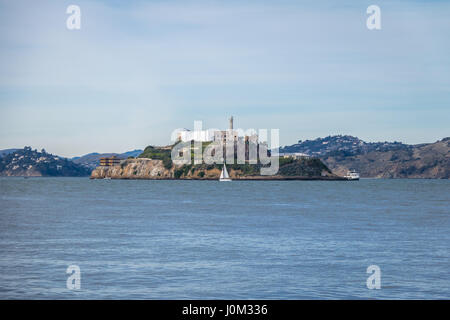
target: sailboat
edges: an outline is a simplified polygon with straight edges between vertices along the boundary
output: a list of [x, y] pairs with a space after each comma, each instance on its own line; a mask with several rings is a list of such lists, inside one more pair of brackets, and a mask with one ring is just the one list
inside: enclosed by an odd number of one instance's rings
[[226, 166], [224, 163], [222, 170], [219, 181], [232, 181], [232, 180], [229, 176], [228, 172], [226, 168]]

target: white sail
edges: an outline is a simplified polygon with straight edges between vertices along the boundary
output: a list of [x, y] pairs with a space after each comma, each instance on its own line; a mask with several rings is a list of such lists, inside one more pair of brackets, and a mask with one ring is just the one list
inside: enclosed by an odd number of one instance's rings
[[224, 163], [220, 177], [219, 181], [231, 181], [231, 179], [230, 178], [226, 167]]

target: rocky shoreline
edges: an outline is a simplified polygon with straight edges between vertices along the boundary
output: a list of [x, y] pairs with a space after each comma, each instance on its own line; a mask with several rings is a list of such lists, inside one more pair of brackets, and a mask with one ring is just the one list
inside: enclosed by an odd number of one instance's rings
[[[180, 166], [172, 165], [171, 167], [165, 166], [162, 160], [158, 160], [141, 158], [135, 159], [128, 159], [121, 161], [120, 165], [114, 166], [100, 166], [92, 170], [91, 179], [113, 179], [146, 180], [218, 180], [220, 175], [221, 165], [212, 165]], [[346, 179], [334, 174], [318, 159], [294, 160], [281, 166], [278, 175], [270, 176], [263, 176], [255, 173], [254, 167], [252, 172], [245, 172], [250, 167], [233, 165], [227, 166], [230, 176], [233, 180], [250, 181], [263, 181], [310, 180], [346, 181]], [[303, 175], [295, 174], [299, 172], [307, 172]]]
[[[235, 178], [231, 180], [236, 181], [296, 181], [300, 180], [307, 181], [350, 181], [343, 177], [338, 176], [330, 177], [321, 177], [317, 176], [315, 177], [295, 176], [291, 177], [275, 176], [250, 176], [243, 178]], [[95, 178], [91, 176], [90, 179], [97, 180], [107, 179], [116, 180], [172, 180], [195, 181], [218, 181], [218, 178], [213, 178], [209, 177], [205, 178], [161, 178], [157, 177], [155, 178], [133, 177], [113, 177], [99, 178]]]

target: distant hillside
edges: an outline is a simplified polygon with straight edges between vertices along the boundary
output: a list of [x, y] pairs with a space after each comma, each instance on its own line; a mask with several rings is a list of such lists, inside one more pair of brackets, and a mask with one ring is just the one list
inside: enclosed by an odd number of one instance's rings
[[450, 137], [434, 143], [417, 145], [404, 149], [397, 149], [385, 151], [373, 151], [363, 154], [359, 154], [331, 153], [321, 158], [328, 166], [332, 171], [338, 174], [343, 174], [349, 169], [354, 169], [360, 172], [361, 177], [400, 178], [433, 178], [450, 179]]
[[88, 176], [92, 171], [65, 158], [50, 154], [43, 150], [40, 152], [31, 149], [31, 147], [26, 147], [23, 149], [18, 149], [13, 152], [8, 154], [0, 159], [0, 176]]
[[19, 149], [2, 149], [4, 150], [0, 150], [0, 157], [2, 157], [15, 151]]
[[337, 135], [333, 136], [329, 136], [324, 138], [318, 138], [314, 140], [304, 140], [306, 141], [299, 140], [297, 144], [280, 148], [280, 152], [285, 153], [304, 153], [313, 156], [323, 156], [336, 151], [354, 154], [368, 153], [374, 151], [380, 151], [382, 152], [392, 150], [409, 149], [411, 146], [398, 142], [366, 142], [356, 137], [345, 135]]
[[90, 153], [80, 157], [75, 157], [71, 159], [74, 163], [82, 165], [92, 170], [92, 169], [96, 168], [99, 164], [100, 158], [105, 157], [110, 157], [114, 155], [122, 159], [126, 159], [131, 156], [132, 157], [137, 157], [144, 151], [137, 149], [136, 150], [130, 151], [124, 153], [118, 154], [120, 153]]
[[280, 149], [280, 152], [299, 152], [317, 156], [336, 174], [343, 175], [350, 169], [354, 169], [360, 173], [361, 177], [396, 178], [439, 178], [450, 179], [450, 138], [446, 138], [440, 141], [434, 143], [415, 145], [409, 145], [398, 142], [385, 142], [367, 143], [355, 137], [349, 136], [330, 136], [325, 138], [320, 138], [313, 140], [299, 141], [299, 143], [289, 146]]

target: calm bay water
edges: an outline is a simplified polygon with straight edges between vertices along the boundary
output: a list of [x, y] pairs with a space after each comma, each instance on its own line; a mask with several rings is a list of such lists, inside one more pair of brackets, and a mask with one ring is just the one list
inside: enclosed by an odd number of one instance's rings
[[[44, 298], [71, 299], [364, 299], [419, 299], [450, 299], [450, 180], [381, 180], [369, 179], [355, 182], [295, 181], [255, 181], [223, 183], [212, 181], [160, 181], [92, 180], [85, 178], [0, 178], [0, 299]], [[73, 263], [81, 268], [81, 289], [75, 292], [66, 288], [66, 268]], [[381, 269], [381, 290], [369, 290], [366, 286], [368, 265], [378, 265]]]

